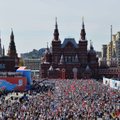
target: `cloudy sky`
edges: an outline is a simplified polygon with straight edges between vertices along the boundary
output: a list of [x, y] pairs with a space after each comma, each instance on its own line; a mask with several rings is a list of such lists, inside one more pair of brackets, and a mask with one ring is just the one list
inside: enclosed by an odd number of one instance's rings
[[11, 29], [12, 28], [14, 32], [15, 38], [15, 42], [17, 51], [19, 54], [22, 53], [31, 51], [34, 49], [39, 49], [47, 46], [47, 41], [50, 45], [53, 38], [53, 34], [55, 22], [55, 17], [57, 17], [60, 36], [61, 41], [62, 41], [67, 37], [71, 37], [76, 39], [76, 43], [79, 40], [82, 21], [82, 16], [84, 16], [85, 27], [87, 35], [86, 36], [88, 41], [92, 40], [94, 46], [96, 50], [101, 50], [102, 46], [102, 44], [107, 44], [110, 40], [110, 25], [113, 25], [113, 34], [117, 33], [120, 29], [120, 13], [119, 15], [120, 7], [120, 0], [0, 0], [0, 27], [2, 42], [2, 46], [3, 44], [7, 52], [10, 40], [9, 37], [10, 37]]

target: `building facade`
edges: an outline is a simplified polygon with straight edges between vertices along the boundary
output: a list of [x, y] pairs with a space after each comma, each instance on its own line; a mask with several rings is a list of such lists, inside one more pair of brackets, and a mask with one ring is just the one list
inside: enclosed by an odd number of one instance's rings
[[112, 24], [111, 26], [111, 33], [110, 37], [111, 35], [111, 39], [107, 46], [107, 55], [106, 53], [107, 57], [107, 62], [108, 66], [111, 66], [111, 63], [116, 62], [116, 66], [118, 66], [118, 62], [119, 54], [118, 56], [119, 52], [119, 32], [116, 34], [112, 34]]
[[107, 58], [107, 45], [102, 45], [102, 58]]
[[33, 59], [25, 58], [24, 60], [23, 58], [23, 63], [25, 67], [26, 65], [27, 69], [30, 69], [32, 73], [32, 76], [35, 77], [39, 77], [40, 73], [40, 64], [41, 66], [40, 62], [40, 58], [38, 59]]
[[120, 67], [120, 33], [119, 31], [116, 35], [116, 57], [118, 61], [118, 67]]
[[58, 28], [57, 21], [56, 22], [55, 27], [53, 35], [54, 37], [52, 41], [51, 40], [52, 45], [51, 48], [49, 48], [47, 47], [46, 51], [41, 63], [41, 77], [44, 78], [48, 77], [55, 78], [76, 78], [74, 79], [81, 78], [96, 78], [98, 75], [98, 59], [96, 56], [96, 52], [93, 46], [91, 41], [89, 50], [87, 49], [88, 45], [88, 40], [86, 39], [86, 35], [84, 21], [82, 23], [82, 29], [81, 29], [79, 42], [77, 43], [74, 38], [65, 38], [63, 42], [63, 44], [61, 41], [59, 37], [59, 32]]
[[117, 34], [112, 34], [112, 25], [111, 28], [111, 36], [110, 34], [111, 38], [110, 36], [111, 39], [107, 46], [107, 50], [106, 57], [108, 58], [105, 58], [102, 54], [102, 56], [99, 62], [100, 63], [99, 66], [99, 75], [102, 76], [108, 77], [111, 78], [119, 78], [120, 76], [120, 66], [119, 68], [120, 62], [120, 56], [119, 58], [120, 52], [120, 32], [117, 32]]

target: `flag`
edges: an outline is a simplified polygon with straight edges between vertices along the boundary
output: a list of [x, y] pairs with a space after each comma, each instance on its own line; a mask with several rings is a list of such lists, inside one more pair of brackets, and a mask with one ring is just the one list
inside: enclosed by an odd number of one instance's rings
[[82, 102], [82, 107], [84, 108], [87, 104], [87, 102], [85, 101]]
[[119, 110], [115, 112], [116, 117], [120, 117], [120, 108]]
[[72, 83], [71, 88], [72, 89], [70, 90], [75, 91], [75, 87]]

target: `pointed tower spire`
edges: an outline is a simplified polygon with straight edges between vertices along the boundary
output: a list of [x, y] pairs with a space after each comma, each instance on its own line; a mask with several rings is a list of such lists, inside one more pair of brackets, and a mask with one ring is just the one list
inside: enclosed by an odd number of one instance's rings
[[16, 48], [14, 40], [14, 36], [12, 28], [11, 30], [10, 41], [8, 52], [8, 56], [13, 57], [18, 57], [16, 52]]
[[50, 52], [48, 45], [48, 41], [47, 43], [47, 47], [45, 53], [47, 54], [51, 53]]
[[85, 40], [86, 38], [85, 37], [86, 35], [84, 22], [84, 18], [82, 18], [82, 27], [80, 35], [81, 35], [81, 40]]
[[93, 48], [93, 44], [91, 40], [90, 41], [90, 50], [91, 50], [95, 49]]
[[58, 29], [57, 18], [56, 16], [55, 20], [56, 24], [55, 25], [55, 29]]
[[14, 38], [13, 29], [11, 27], [11, 32], [10, 39], [13, 40], [14, 40]]
[[84, 29], [84, 17], [82, 17], [82, 29]]
[[55, 19], [55, 24], [54, 35], [53, 33], [54, 37], [54, 40], [59, 40], [59, 34], [57, 21], [57, 16]]
[[0, 56], [2, 56], [2, 51], [1, 40], [1, 30], [0, 32]]

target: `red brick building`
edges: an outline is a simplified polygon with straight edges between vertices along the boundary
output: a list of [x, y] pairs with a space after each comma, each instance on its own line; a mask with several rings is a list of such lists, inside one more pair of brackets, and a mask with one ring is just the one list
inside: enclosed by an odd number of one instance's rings
[[65, 38], [62, 44], [61, 41], [59, 37], [59, 32], [58, 28], [57, 21], [56, 22], [55, 27], [53, 35], [54, 37], [52, 41], [51, 40], [52, 44], [51, 48], [49, 48], [47, 47], [45, 54], [42, 60], [41, 67], [41, 77], [44, 78], [48, 77], [51, 78], [75, 78], [73, 79], [82, 78], [96, 78], [98, 75], [98, 59], [96, 56], [96, 51], [95, 51], [93, 46], [91, 42], [89, 50], [87, 49], [88, 43], [87, 38], [86, 40], [86, 35], [84, 21], [82, 23], [82, 29], [81, 29], [79, 42], [77, 43], [74, 38]]

